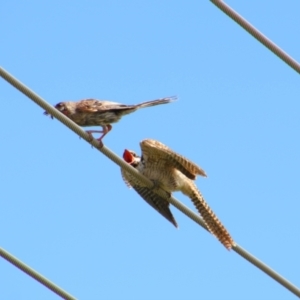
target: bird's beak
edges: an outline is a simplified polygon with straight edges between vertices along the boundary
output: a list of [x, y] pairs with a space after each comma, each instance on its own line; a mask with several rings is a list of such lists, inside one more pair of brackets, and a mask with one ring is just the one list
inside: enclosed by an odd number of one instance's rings
[[51, 115], [46, 111], [45, 110], [43, 114], [47, 116], [50, 115], [51, 119], [53, 119], [53, 116]]
[[123, 158], [127, 163], [131, 164], [134, 160], [134, 158], [130, 151], [129, 151], [126, 149], [125, 149], [123, 154]]

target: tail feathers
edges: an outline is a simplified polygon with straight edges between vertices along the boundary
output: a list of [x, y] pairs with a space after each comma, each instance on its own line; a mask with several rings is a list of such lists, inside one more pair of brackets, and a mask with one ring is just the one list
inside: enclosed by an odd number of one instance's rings
[[141, 108], [154, 106], [162, 104], [166, 104], [177, 100], [177, 97], [175, 96], [170, 96], [172, 97], [167, 97], [155, 100], [153, 100], [145, 102], [135, 105], [134, 105], [136, 108], [137, 109]]
[[234, 244], [234, 241], [231, 236], [227, 230], [220, 221], [206, 202], [198, 189], [195, 187], [192, 192], [192, 196], [191, 194], [190, 197], [193, 203], [202, 217], [208, 229], [212, 234], [216, 236], [219, 241], [229, 250], [231, 249]]

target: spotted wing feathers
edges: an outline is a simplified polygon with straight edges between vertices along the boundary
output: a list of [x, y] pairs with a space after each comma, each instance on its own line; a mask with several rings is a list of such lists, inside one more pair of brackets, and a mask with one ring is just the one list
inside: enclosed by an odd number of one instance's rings
[[183, 156], [175, 152], [163, 144], [155, 140], [149, 139], [144, 139], [140, 144], [144, 158], [151, 155], [156, 155], [160, 159], [164, 160], [168, 160], [172, 165], [180, 171], [186, 176], [190, 179], [194, 180], [198, 174], [205, 177], [207, 176], [204, 170], [202, 169], [194, 163]]

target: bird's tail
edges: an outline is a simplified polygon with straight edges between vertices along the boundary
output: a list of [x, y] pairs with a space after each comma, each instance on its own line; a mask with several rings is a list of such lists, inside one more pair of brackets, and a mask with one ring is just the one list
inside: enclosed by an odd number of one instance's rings
[[177, 97], [175, 96], [170, 96], [172, 97], [167, 97], [159, 99], [149, 101], [145, 102], [135, 105], [136, 110], [137, 109], [141, 108], [154, 106], [162, 104], [166, 104], [177, 100]]
[[193, 182], [190, 182], [190, 188], [188, 193], [193, 203], [202, 217], [208, 229], [212, 234], [216, 236], [219, 241], [229, 250], [231, 249], [234, 244], [234, 241], [231, 236], [227, 230], [220, 221], [206, 202], [204, 198]]

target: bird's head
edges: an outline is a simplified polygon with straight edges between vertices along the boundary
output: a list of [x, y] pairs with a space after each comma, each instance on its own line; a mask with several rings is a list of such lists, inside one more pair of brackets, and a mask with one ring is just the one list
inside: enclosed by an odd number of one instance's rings
[[64, 112], [66, 110], [66, 106], [64, 102], [61, 102], [57, 104], [56, 103], [55, 108], [61, 112]]
[[123, 159], [129, 164], [134, 167], [138, 167], [136, 166], [140, 163], [141, 159], [134, 151], [129, 150], [125, 149], [123, 155]]
[[[66, 115], [68, 114], [69, 110], [69, 106], [67, 102], [61, 102], [57, 104], [54, 107], [62, 113]], [[51, 115], [46, 111], [45, 110], [44, 115], [50, 115], [50, 116], [53, 120], [53, 116]]]

